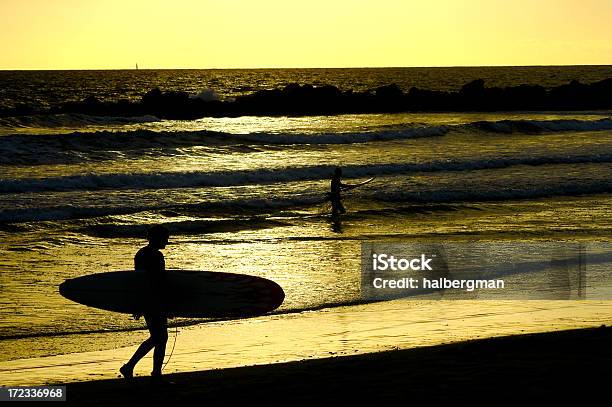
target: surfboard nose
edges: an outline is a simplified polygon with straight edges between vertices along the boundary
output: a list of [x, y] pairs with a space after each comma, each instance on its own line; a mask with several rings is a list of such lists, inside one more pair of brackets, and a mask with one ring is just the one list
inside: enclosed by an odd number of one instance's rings
[[71, 299], [69, 295], [70, 289], [72, 285], [73, 287], [73, 279], [68, 279], [59, 284], [59, 292], [64, 298]]

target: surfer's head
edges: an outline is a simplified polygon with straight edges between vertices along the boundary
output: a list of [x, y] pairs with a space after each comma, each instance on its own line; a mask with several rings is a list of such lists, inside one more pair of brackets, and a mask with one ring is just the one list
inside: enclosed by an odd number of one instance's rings
[[167, 228], [161, 225], [156, 225], [151, 227], [148, 231], [147, 238], [148, 236], [149, 245], [159, 249], [163, 249], [168, 243], [169, 236], [169, 232]]
[[342, 169], [340, 167], [336, 167], [334, 171], [334, 175], [339, 177], [340, 176], [342, 175]]

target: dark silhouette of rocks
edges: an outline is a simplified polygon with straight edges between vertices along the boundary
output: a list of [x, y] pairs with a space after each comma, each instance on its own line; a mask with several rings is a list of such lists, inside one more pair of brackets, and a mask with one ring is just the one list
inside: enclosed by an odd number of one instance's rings
[[[207, 100], [190, 96], [187, 92], [173, 91], [163, 91], [158, 88], [150, 90], [137, 102], [122, 100], [115, 102], [100, 101], [93, 95], [79, 102], [68, 102], [50, 109], [49, 113], [80, 113], [92, 115], [119, 116], [153, 115], [168, 119], [191, 119], [212, 116], [268, 115], [305, 115], [415, 111], [502, 111], [525, 110], [579, 110], [612, 109], [612, 78], [589, 84], [585, 84], [575, 81], [549, 89], [536, 85], [522, 85], [511, 87], [486, 87], [484, 80], [480, 79], [467, 83], [457, 92], [434, 91], [413, 87], [404, 93], [395, 83], [360, 93], [352, 90], [343, 91], [332, 85], [318, 86], [307, 84], [290, 84], [280, 89], [262, 90], [227, 101]], [[20, 114], [29, 112], [26, 108], [20, 106]]]

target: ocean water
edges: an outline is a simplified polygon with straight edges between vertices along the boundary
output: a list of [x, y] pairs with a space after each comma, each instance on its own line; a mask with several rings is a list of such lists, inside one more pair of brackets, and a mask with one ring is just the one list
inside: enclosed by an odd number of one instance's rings
[[[334, 116], [206, 118], [188, 121], [162, 120], [152, 116], [127, 118], [62, 114], [0, 118], [0, 321], [1, 360], [112, 348], [136, 343], [131, 331], [143, 328], [143, 322], [68, 302], [56, 290], [64, 279], [97, 272], [131, 269], [135, 252], [143, 245], [147, 225], [165, 223], [173, 233], [165, 254], [168, 268], [217, 270], [258, 275], [275, 280], [285, 288], [286, 300], [278, 312], [286, 315], [360, 303], [360, 243], [366, 241], [552, 241], [609, 242], [611, 236], [612, 148], [612, 111], [578, 112], [412, 113], [343, 115]], [[92, 95], [103, 99], [136, 98], [155, 86], [197, 93], [208, 88], [226, 98], [293, 82], [328, 84], [360, 90], [395, 82], [404, 88], [456, 89], [469, 80], [484, 77], [490, 85], [504, 86], [530, 82], [552, 87], [573, 79], [590, 82], [612, 76], [612, 66], [596, 67], [416, 68], [344, 70], [283, 70], [0, 72], [0, 98], [3, 108], [25, 103], [43, 107]], [[375, 176], [374, 181], [345, 195], [346, 214], [339, 223], [330, 220], [324, 199], [334, 167], [342, 166], [346, 183], [356, 183]], [[599, 272], [609, 270], [609, 260], [598, 265]], [[175, 320], [179, 325], [203, 322]]]
[[476, 79], [485, 79], [487, 86], [514, 86], [522, 84], [541, 85], [548, 88], [566, 83], [573, 80], [589, 83], [612, 77], [612, 66], [488, 67], [385, 68], [294, 69], [224, 69], [188, 70], [38, 71], [0, 71], [0, 108], [13, 107], [23, 103], [38, 107], [44, 107], [66, 101], [79, 101], [91, 95], [102, 100], [139, 99], [145, 92], [157, 86], [164, 90], [187, 91], [195, 95], [204, 90], [212, 89], [222, 98], [247, 94], [258, 90], [278, 88], [293, 83], [336, 86], [343, 90], [362, 91], [393, 83], [406, 90], [413, 86], [425, 89], [452, 91], [457, 90], [466, 83]]

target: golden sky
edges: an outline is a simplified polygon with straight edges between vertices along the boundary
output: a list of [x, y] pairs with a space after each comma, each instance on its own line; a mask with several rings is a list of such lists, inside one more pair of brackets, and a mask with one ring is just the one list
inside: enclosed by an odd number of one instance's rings
[[303, 67], [450, 66], [612, 64], [612, 0], [304, 0], [0, 0], [0, 69], [131, 69], [137, 61], [141, 68], [224, 68]]

